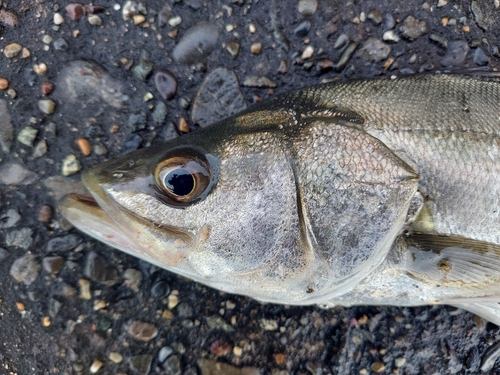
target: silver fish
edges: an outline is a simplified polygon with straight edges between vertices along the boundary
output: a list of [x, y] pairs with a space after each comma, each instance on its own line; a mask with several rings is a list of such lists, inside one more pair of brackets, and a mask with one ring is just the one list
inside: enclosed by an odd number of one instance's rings
[[82, 179], [94, 198], [70, 195], [59, 205], [64, 216], [82, 231], [114, 247], [176, 273], [223, 291], [249, 296], [261, 301], [296, 305], [347, 306], [359, 304], [398, 305], [448, 304], [461, 307], [500, 325], [500, 78], [494, 73], [458, 75], [441, 74], [332, 83], [285, 94], [210, 127], [159, 146], [133, 152], [84, 172]]

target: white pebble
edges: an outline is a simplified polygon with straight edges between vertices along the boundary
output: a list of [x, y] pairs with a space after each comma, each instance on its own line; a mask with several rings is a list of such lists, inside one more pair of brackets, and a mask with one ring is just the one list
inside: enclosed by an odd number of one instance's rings
[[99, 360], [95, 360], [90, 367], [90, 372], [93, 373], [97, 373], [102, 366], [104, 364]]
[[59, 13], [55, 13], [53, 19], [54, 24], [57, 25], [61, 25], [64, 21], [64, 20], [61, 14]]
[[182, 22], [182, 18], [180, 16], [177, 16], [173, 17], [168, 20], [168, 24], [172, 27], [176, 27], [177, 26]]
[[314, 48], [311, 46], [307, 46], [309, 47], [306, 47], [301, 56], [301, 57], [303, 60], [308, 59], [312, 57], [314, 53]]

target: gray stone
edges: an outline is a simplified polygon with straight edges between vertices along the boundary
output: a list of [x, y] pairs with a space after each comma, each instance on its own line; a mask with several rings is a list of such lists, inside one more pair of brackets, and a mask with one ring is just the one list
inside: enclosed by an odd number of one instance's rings
[[362, 46], [359, 51], [359, 55], [369, 60], [374, 62], [378, 62], [387, 58], [391, 51], [391, 47], [387, 44], [374, 37], [369, 37]]
[[378, 24], [382, 23], [383, 19], [382, 13], [377, 9], [374, 9], [370, 10], [367, 16], [367, 20], [368, 19], [375, 25], [380, 25]]
[[10, 254], [9, 251], [3, 248], [0, 248], [0, 263], [4, 261], [6, 259], [7, 259]]
[[347, 34], [341, 34], [337, 39], [335, 42], [333, 47], [336, 49], [342, 48], [343, 47], [348, 44], [350, 40]]
[[17, 163], [13, 162], [9, 162], [4, 164], [0, 166], [0, 184], [9, 185], [29, 185], [33, 183], [38, 180], [38, 175], [35, 173], [28, 170], [21, 165]]
[[389, 30], [383, 33], [382, 39], [385, 41], [397, 42], [401, 39], [400, 38], [396, 32], [394, 31], [396, 30]]
[[141, 375], [146, 375], [149, 373], [151, 366], [152, 360], [152, 356], [149, 354], [142, 354], [144, 355], [139, 355], [129, 358], [129, 362], [132, 369]]
[[53, 113], [54, 112], [56, 107], [56, 103], [53, 100], [49, 99], [42, 99], [38, 101], [38, 106], [41, 111], [45, 114], [49, 115]]
[[140, 80], [145, 81], [149, 76], [152, 73], [154, 66], [153, 62], [150, 60], [148, 55], [146, 51], [142, 51], [139, 60], [138, 64], [133, 67], [132, 71], [135, 77]]
[[488, 65], [489, 61], [489, 59], [487, 55], [484, 52], [482, 48], [478, 47], [474, 52], [474, 57], [473, 55], [474, 63], [479, 66]]
[[136, 134], [131, 134], [124, 143], [120, 152], [121, 155], [137, 150], [141, 144], [143, 139], [140, 135]]
[[48, 149], [47, 144], [45, 139], [41, 139], [35, 146], [33, 149], [33, 151], [32, 155], [34, 158], [38, 158], [46, 154], [46, 153]]
[[123, 273], [123, 277], [126, 281], [128, 285], [133, 291], [137, 292], [139, 291], [139, 287], [142, 280], [142, 275], [141, 271], [134, 269], [128, 269]]
[[305, 37], [307, 35], [311, 28], [311, 22], [306, 20], [306, 21], [301, 22], [294, 30], [294, 34], [297, 36], [301, 37]]
[[351, 42], [344, 50], [341, 55], [338, 62], [335, 65], [335, 69], [337, 72], [341, 72], [345, 67], [350, 60], [356, 50], [358, 46], [356, 42]]
[[161, 348], [158, 354], [158, 361], [159, 363], [163, 363], [168, 357], [172, 355], [174, 350], [170, 347], [169, 346], [165, 346]]
[[4, 100], [0, 100], [0, 147], [2, 151], [6, 153], [10, 151], [11, 146], [13, 138], [13, 126], [11, 122], [11, 118], [7, 106], [7, 102]]
[[175, 355], [174, 355], [170, 357], [163, 363], [163, 365], [162, 366], [166, 373], [166, 375], [180, 375], [181, 373], [181, 365], [179, 357]]
[[467, 42], [463, 40], [456, 40], [458, 41], [453, 41], [448, 44], [447, 52], [444, 57], [441, 61], [441, 64], [446, 67], [455, 66], [459, 66], [463, 64], [469, 51], [469, 47]]
[[62, 303], [59, 301], [53, 298], [52, 297], [49, 301], [49, 306], [48, 311], [49, 315], [51, 318], [55, 318], [60, 310], [61, 306], [62, 308]]
[[43, 258], [42, 263], [43, 267], [45, 271], [51, 274], [56, 274], [63, 268], [64, 264], [64, 258], [63, 258], [59, 256], [51, 256]]
[[17, 140], [21, 143], [27, 146], [33, 146], [33, 143], [36, 138], [38, 131], [38, 130], [30, 126], [25, 126], [27, 127], [22, 128], [17, 137]]
[[67, 42], [64, 38], [57, 38], [53, 43], [54, 49], [57, 51], [64, 51], [68, 49], [69, 47], [68, 43]]
[[188, 303], [184, 302], [178, 305], [176, 309], [177, 311], [178, 316], [182, 318], [191, 318], [193, 315], [193, 308]]
[[92, 252], [87, 255], [87, 257], [84, 269], [84, 275], [92, 280], [108, 286], [115, 285], [119, 280], [118, 273], [115, 267], [108, 264], [105, 258], [101, 256], [94, 252]]
[[445, 49], [448, 47], [448, 40], [444, 37], [440, 35], [436, 34], [430, 34], [429, 37], [430, 40], [435, 43], [439, 46]]
[[22, 257], [15, 260], [10, 270], [11, 275], [16, 281], [24, 283], [25, 285], [29, 285], [34, 282], [37, 278], [40, 270], [40, 266], [35, 255], [28, 253]]
[[204, 127], [238, 112], [245, 110], [248, 107], [246, 101], [240, 89], [238, 80], [236, 76], [231, 70], [224, 68], [218, 68], [208, 75], [203, 82], [196, 96], [191, 113], [192, 122]]
[[248, 367], [238, 368], [222, 362], [218, 362], [214, 360], [206, 359], [199, 359], [197, 362], [198, 367], [201, 371], [201, 375], [260, 375], [260, 371], [254, 367]]
[[243, 82], [243, 86], [248, 87], [256, 87], [261, 88], [266, 87], [273, 88], [278, 87], [276, 83], [270, 79], [264, 76], [260, 77], [256, 76], [249, 76], [245, 78]]
[[206, 318], [207, 323], [210, 328], [215, 329], [220, 329], [226, 332], [234, 332], [234, 328], [226, 322], [219, 316], [217, 315], [213, 315]]
[[167, 107], [164, 102], [159, 101], [156, 105], [154, 111], [153, 110], [152, 115], [153, 121], [157, 124], [161, 124], [165, 121], [167, 114]]
[[33, 232], [31, 228], [23, 228], [18, 230], [13, 230], [9, 232], [5, 236], [5, 242], [7, 246], [12, 247], [19, 247], [25, 249], [29, 249], [33, 242], [33, 237], [32, 239]]
[[129, 116], [128, 123], [128, 130], [131, 132], [142, 130], [146, 127], [146, 125], [147, 117], [145, 112], [139, 112], [141, 113], [132, 114]]
[[116, 108], [120, 108], [129, 98], [123, 92], [124, 88], [121, 82], [112, 78], [106, 70], [100, 65], [95, 62], [88, 60], [77, 60], [69, 64], [60, 73], [57, 80], [55, 94], [59, 95], [63, 101], [78, 102], [83, 108], [89, 103], [104, 102]]
[[397, 27], [402, 36], [410, 41], [412, 41], [416, 39], [422, 35], [428, 32], [429, 28], [426, 21], [421, 21], [417, 19], [414, 16], [410, 15], [405, 18], [405, 20]]
[[318, 6], [318, 1], [316, 0], [299, 0], [298, 7], [298, 12], [303, 15], [305, 16], [309, 16], [313, 15], [316, 11]]
[[0, 215], [0, 228], [4, 229], [13, 227], [17, 225], [21, 219], [21, 216], [16, 208], [11, 208], [4, 213]]
[[150, 341], [158, 335], [158, 331], [156, 327], [152, 324], [145, 322], [137, 321], [133, 321], [125, 327], [125, 330], [133, 337], [138, 340], [146, 342]]
[[474, 18], [476, 22], [479, 27], [486, 31], [488, 30], [489, 26], [485, 19], [483, 12], [481, 8], [481, 2], [479, 1], [473, 0], [470, 5], [470, 7], [474, 16]]
[[203, 61], [216, 47], [219, 35], [217, 27], [209, 22], [205, 21], [201, 21], [189, 29], [174, 48], [172, 55], [175, 61], [179, 63], [188, 64], [190, 65], [203, 62]]

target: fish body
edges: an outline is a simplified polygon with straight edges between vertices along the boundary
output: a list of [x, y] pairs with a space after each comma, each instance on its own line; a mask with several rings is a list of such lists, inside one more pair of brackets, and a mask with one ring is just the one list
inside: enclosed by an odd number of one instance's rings
[[474, 312], [500, 325], [500, 149], [500, 79], [493, 73], [458, 75], [443, 74], [329, 83], [285, 94], [207, 128], [165, 144], [133, 152], [84, 172], [82, 179], [94, 198], [70, 195], [60, 205], [63, 214], [76, 227], [110, 245], [172, 271], [226, 292], [250, 296], [260, 301], [300, 305], [319, 304], [324, 306], [364, 304], [395, 305], [451, 304]]

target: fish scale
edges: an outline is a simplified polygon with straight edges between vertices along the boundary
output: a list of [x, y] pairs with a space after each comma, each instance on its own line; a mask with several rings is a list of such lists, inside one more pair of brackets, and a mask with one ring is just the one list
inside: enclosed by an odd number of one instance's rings
[[[318, 304], [325, 306], [366, 304], [397, 305], [449, 304], [470, 310], [500, 325], [500, 122], [498, 104], [500, 100], [500, 81], [498, 72], [461, 75], [434, 74], [411, 77], [334, 82], [282, 95], [197, 132], [148, 149], [139, 150], [93, 168], [83, 174], [83, 180], [94, 198], [71, 195], [60, 204], [64, 216], [77, 227], [106, 243], [167, 269], [226, 292], [246, 295], [261, 301], [299, 305]], [[193, 178], [193, 191], [181, 197], [172, 195], [158, 176], [175, 176], [178, 168], [185, 178]], [[188, 171], [193, 162], [197, 172]]]

